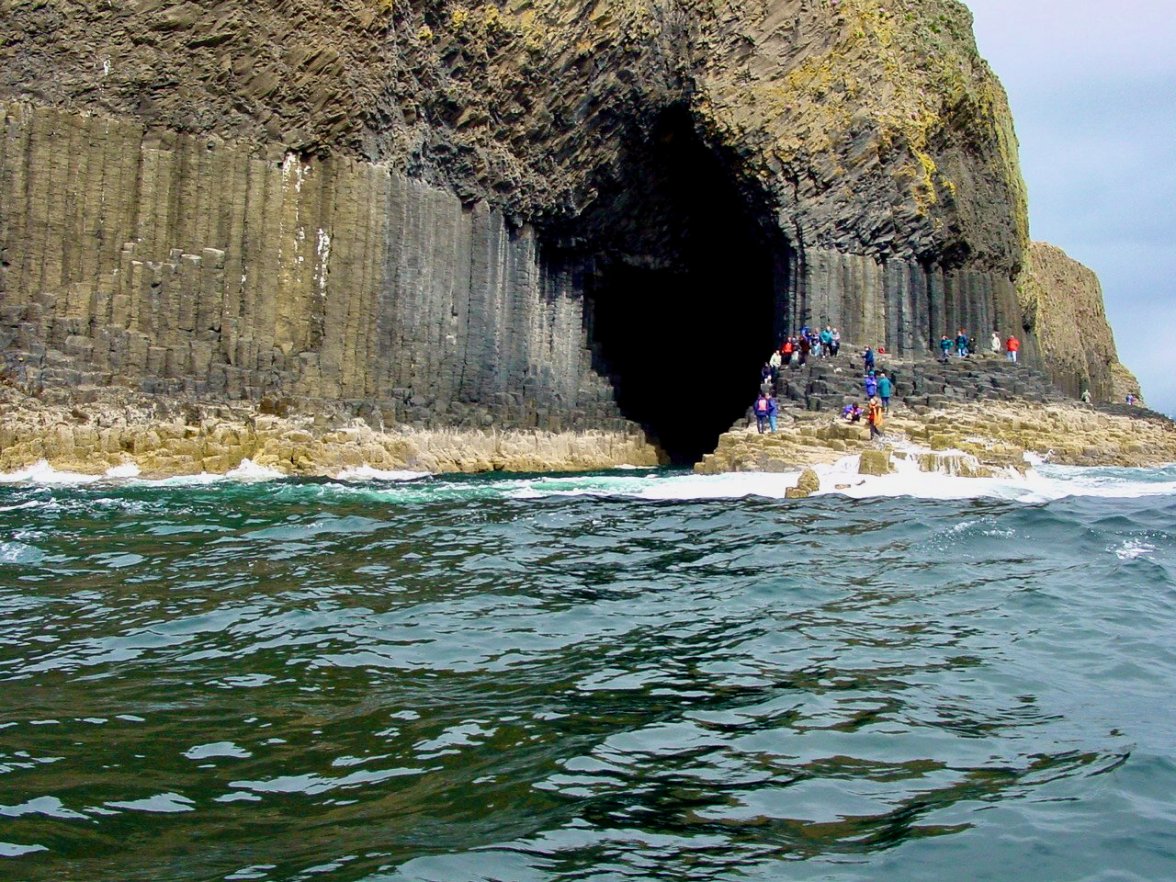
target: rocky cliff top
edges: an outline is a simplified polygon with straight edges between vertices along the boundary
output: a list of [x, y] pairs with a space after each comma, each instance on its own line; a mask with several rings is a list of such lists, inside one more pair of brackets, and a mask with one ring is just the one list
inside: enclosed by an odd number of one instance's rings
[[651, 139], [680, 136], [664, 115], [679, 112], [709, 151], [723, 163], [760, 225], [783, 232], [794, 244], [1016, 273], [1027, 237], [1026, 210], [1009, 110], [1001, 86], [975, 51], [969, 12], [956, 0], [591, 0], [520, 0], [480, 4], [391, 0], [138, 0], [126, 3], [82, 4], [65, 0], [0, 0], [0, 96], [137, 119], [165, 139], [177, 132], [252, 143], [262, 153], [340, 154], [381, 162], [472, 201], [485, 199], [519, 221], [555, 226], [576, 218], [567, 235], [675, 259], [665, 226], [650, 221], [674, 208], [640, 196]]

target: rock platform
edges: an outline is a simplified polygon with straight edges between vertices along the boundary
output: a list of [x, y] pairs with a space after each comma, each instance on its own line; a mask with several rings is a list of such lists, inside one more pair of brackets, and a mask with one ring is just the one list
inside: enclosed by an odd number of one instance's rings
[[1000, 469], [1024, 469], [1026, 452], [1059, 464], [1140, 467], [1176, 462], [1176, 422], [1138, 405], [1085, 405], [1063, 397], [1040, 371], [990, 355], [948, 361], [879, 359], [877, 367], [897, 380], [882, 439], [871, 443], [867, 423], [848, 423], [839, 416], [841, 406], [853, 400], [865, 404], [860, 358], [839, 356], [784, 370], [779, 385], [779, 432], [759, 435], [750, 416], [721, 437], [715, 451], [694, 467], [701, 474], [741, 471], [787, 472], [877, 450], [919, 458], [921, 470], [946, 472], [965, 477], [988, 477]]
[[0, 473], [14, 472], [43, 461], [57, 470], [92, 475], [132, 466], [145, 478], [230, 472], [246, 462], [290, 476], [332, 476], [356, 467], [436, 473], [591, 471], [620, 465], [657, 466], [658, 454], [639, 431], [563, 431], [390, 427], [374, 426], [360, 418], [323, 414], [266, 414], [249, 407], [166, 401], [121, 389], [106, 389], [84, 408], [42, 401], [10, 386], [0, 386]]

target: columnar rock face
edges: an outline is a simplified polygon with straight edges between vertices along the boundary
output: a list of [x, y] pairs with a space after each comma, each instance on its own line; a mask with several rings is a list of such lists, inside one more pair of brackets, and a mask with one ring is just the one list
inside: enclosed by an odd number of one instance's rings
[[[27, 386], [126, 384], [157, 395], [250, 401], [273, 408], [335, 406], [378, 423], [626, 430], [625, 416], [651, 431], [684, 458], [696, 457], [743, 410], [758, 365], [778, 335], [803, 323], [838, 325], [846, 341], [917, 353], [960, 326], [979, 336], [1022, 320], [1014, 285], [1027, 240], [1026, 211], [1010, 117], [1001, 87], [975, 52], [967, 9], [953, 0], [516, 0], [472, 6], [440, 0], [279, 0], [78, 4], [61, 0], [0, 0], [0, 126], [0, 314], [8, 375]], [[667, 400], [669, 371], [704, 346], [706, 383], [689, 414]]]
[[1025, 270], [1019, 282], [1020, 294], [1026, 319], [1040, 345], [1043, 368], [1060, 388], [1077, 397], [1086, 388], [1095, 402], [1122, 402], [1128, 392], [1140, 396], [1138, 380], [1119, 362], [1113, 335], [1106, 317], [1101, 286], [1095, 273], [1051, 244], [1034, 242], [1030, 249]]
[[466, 209], [451, 195], [351, 159], [265, 161], [206, 138], [179, 136], [158, 143], [136, 123], [12, 105], [0, 108], [0, 246], [7, 266], [0, 278], [0, 339], [5, 343], [6, 375], [33, 389], [125, 385], [156, 393], [263, 402], [286, 409], [292, 398], [350, 402], [382, 423], [558, 428], [621, 425], [609, 385], [592, 371], [582, 325], [582, 303], [566, 278], [540, 268], [532, 230], [509, 231], [499, 213], [482, 204]]

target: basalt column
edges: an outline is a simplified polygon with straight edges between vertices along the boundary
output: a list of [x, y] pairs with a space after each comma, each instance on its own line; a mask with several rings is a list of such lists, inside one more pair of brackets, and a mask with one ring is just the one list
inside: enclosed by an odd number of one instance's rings
[[836, 326], [844, 341], [853, 346], [883, 346], [898, 355], [928, 354], [937, 351], [936, 343], [943, 334], [953, 338], [961, 329], [986, 344], [993, 329], [1004, 339], [1012, 332], [1022, 338], [1028, 358], [1036, 358], [1036, 343], [1024, 320], [1013, 280], [998, 273], [923, 264], [914, 261], [810, 248], [793, 258], [792, 282], [783, 294], [785, 322], [789, 328]]
[[487, 203], [464, 204], [452, 195], [377, 166], [344, 158], [317, 160], [288, 155], [273, 160], [213, 139], [147, 132], [137, 124], [20, 105], [0, 105], [0, 344], [4, 379], [49, 400], [82, 401], [111, 385], [175, 400], [248, 403], [263, 408], [368, 417], [373, 423], [439, 427], [638, 430], [621, 418], [608, 382], [592, 371], [581, 290], [565, 274], [541, 264], [535, 230], [512, 225]]

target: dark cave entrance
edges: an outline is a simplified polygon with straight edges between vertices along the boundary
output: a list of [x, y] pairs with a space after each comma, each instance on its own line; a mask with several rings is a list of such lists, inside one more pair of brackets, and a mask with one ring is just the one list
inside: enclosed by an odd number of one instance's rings
[[596, 238], [609, 246], [596, 252], [587, 290], [588, 327], [598, 370], [611, 377], [620, 407], [627, 418], [641, 424], [674, 465], [690, 465], [715, 448], [718, 437], [744, 415], [757, 394], [761, 368], [777, 341], [779, 310], [776, 291], [783, 291], [786, 243], [772, 244], [752, 215], [727, 166], [696, 135], [689, 114], [683, 109], [664, 112], [627, 166], [628, 174], [597, 223], [608, 226]]

